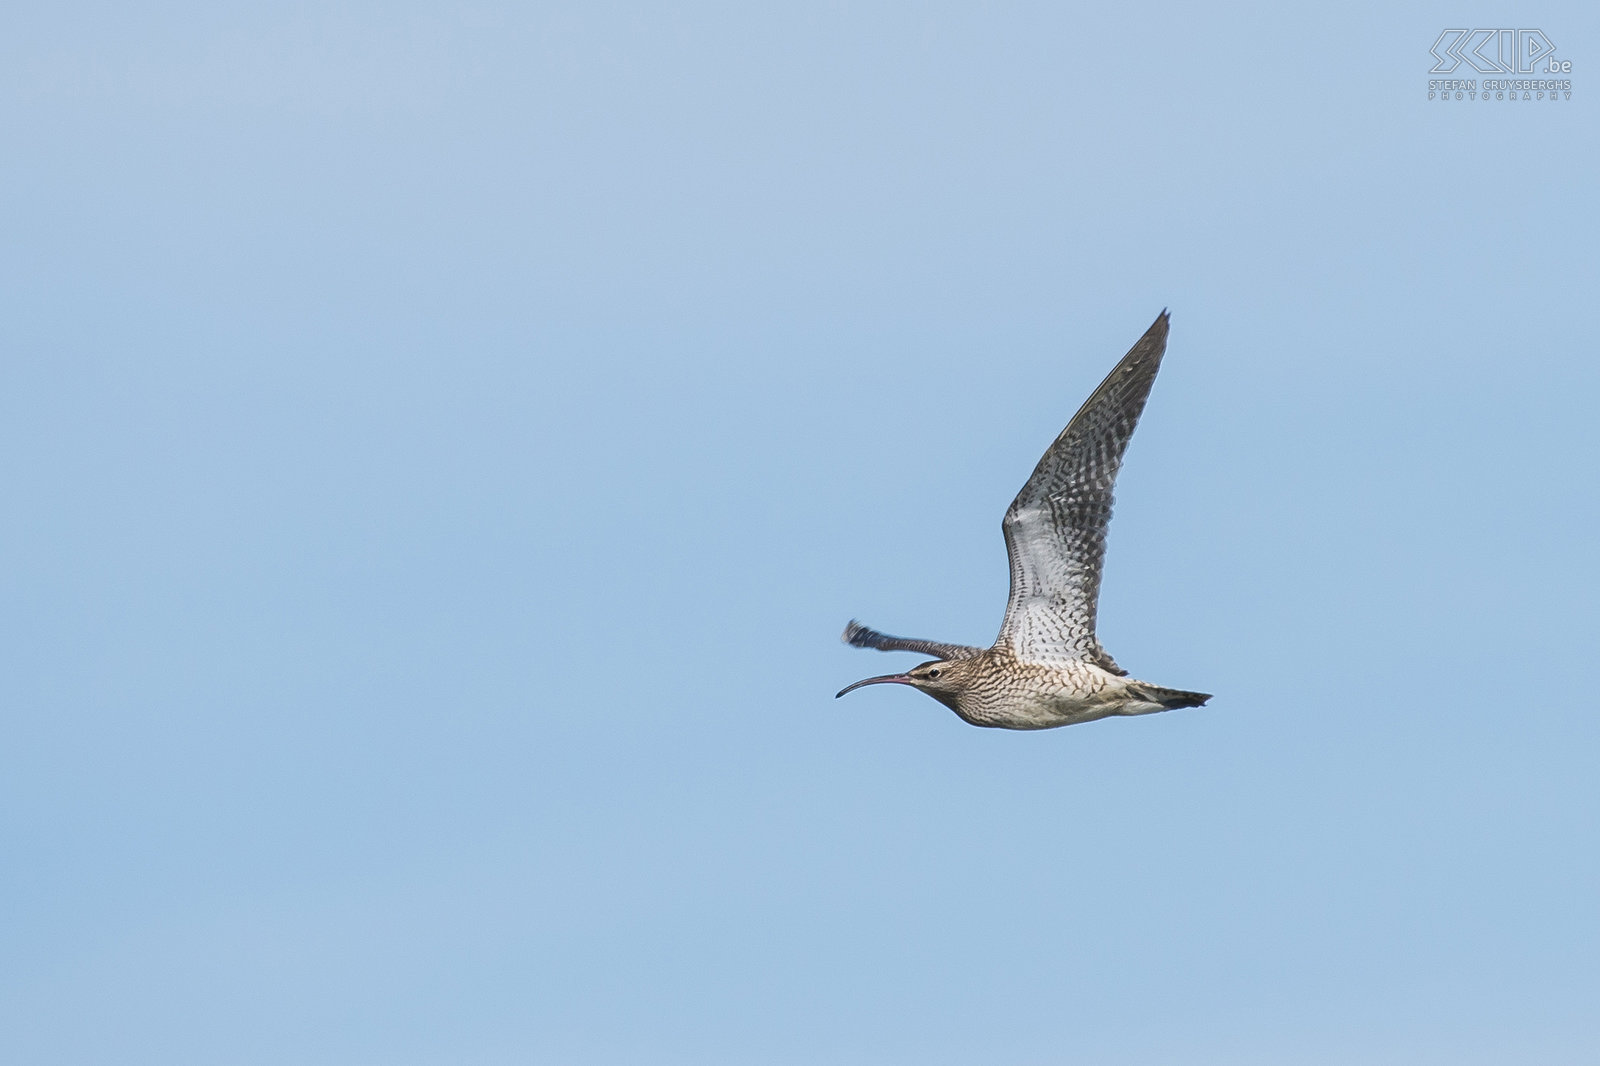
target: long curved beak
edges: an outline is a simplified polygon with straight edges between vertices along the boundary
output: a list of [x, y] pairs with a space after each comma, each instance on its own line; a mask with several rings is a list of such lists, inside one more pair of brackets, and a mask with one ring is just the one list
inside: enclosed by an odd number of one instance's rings
[[836, 694], [836, 699], [863, 686], [880, 683], [893, 683], [910, 684], [909, 675], [903, 674], [886, 675], [868, 678], [851, 684]]

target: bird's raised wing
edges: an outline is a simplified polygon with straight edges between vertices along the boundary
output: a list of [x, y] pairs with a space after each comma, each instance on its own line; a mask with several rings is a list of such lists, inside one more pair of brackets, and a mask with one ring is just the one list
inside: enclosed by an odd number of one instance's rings
[[1094, 629], [1107, 530], [1112, 510], [1114, 480], [1161, 363], [1168, 331], [1168, 315], [1165, 310], [1099, 386], [1044, 455], [1004, 516], [1003, 529], [1010, 561], [1010, 595], [998, 642], [1009, 646], [1018, 658], [1031, 661], [1090, 660], [1122, 675], [1122, 671], [1098, 643]]

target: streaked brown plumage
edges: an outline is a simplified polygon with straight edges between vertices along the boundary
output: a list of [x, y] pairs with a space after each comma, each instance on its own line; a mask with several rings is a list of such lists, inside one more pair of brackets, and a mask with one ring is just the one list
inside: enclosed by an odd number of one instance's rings
[[852, 621], [842, 636], [850, 645], [888, 651], [907, 650], [937, 657], [904, 673], [869, 678], [846, 687], [837, 696], [872, 683], [908, 684], [934, 697], [972, 725], [1018, 729], [1046, 729], [1118, 715], [1138, 715], [1205, 704], [1210, 695], [1166, 688], [1129, 678], [1099, 643], [1095, 630], [1097, 602], [1115, 479], [1161, 363], [1168, 332], [1168, 315], [1165, 310], [1099, 386], [1043, 456], [1005, 515], [1003, 527], [1010, 563], [1010, 597], [997, 641], [988, 649], [887, 636]]

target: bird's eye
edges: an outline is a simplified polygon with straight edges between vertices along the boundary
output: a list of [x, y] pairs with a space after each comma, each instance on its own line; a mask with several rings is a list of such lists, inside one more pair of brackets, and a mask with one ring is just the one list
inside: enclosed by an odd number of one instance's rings
[[931, 679], [939, 678], [941, 671], [937, 669], [929, 671], [927, 676]]

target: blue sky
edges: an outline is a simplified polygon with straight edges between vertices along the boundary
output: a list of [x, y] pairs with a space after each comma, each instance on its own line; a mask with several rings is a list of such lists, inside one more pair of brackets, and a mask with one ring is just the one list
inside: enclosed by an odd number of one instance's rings
[[[58, 5], [15, 16], [0, 44], [0, 345], [0, 583], [0, 1049], [23, 1063], [1472, 1063], [1589, 1061], [1600, 1039], [1600, 899], [1596, 430], [1597, 20], [1592, 6], [1200, 9], [1173, 5], [476, 5]], [[845, 620], [950, 642], [989, 642], [1005, 599], [1000, 513], [1066, 419], [1163, 306], [1173, 313], [1168, 358], [1121, 477], [1101, 609], [1101, 640], [1136, 677], [1217, 694], [1208, 708], [1029, 734], [972, 729], [920, 694], [887, 686], [832, 700], [841, 685], [915, 661], [840, 646]], [[1569, 102], [1428, 102], [1428, 49], [1444, 28], [1536, 24], [1575, 65]]]

